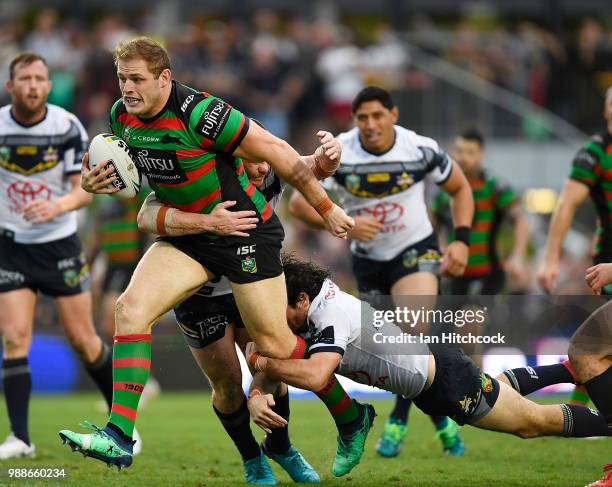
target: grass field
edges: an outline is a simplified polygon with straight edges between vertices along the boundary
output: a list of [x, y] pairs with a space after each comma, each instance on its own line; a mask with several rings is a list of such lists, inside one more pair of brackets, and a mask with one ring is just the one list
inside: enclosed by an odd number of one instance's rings
[[[411, 412], [409, 434], [406, 445], [400, 456], [390, 460], [377, 457], [374, 446], [392, 404], [391, 400], [372, 400], [379, 414], [369, 439], [363, 461], [348, 476], [338, 479], [331, 475], [330, 468], [335, 449], [335, 429], [323, 406], [317, 400], [294, 400], [291, 405], [291, 435], [294, 443], [317, 470], [326, 485], [361, 486], [487, 486], [538, 486], [571, 487], [582, 486], [600, 476], [601, 466], [612, 459], [612, 444], [610, 440], [541, 439], [525, 440], [466, 427], [461, 430], [468, 448], [464, 458], [450, 458], [442, 455], [438, 440], [433, 438], [433, 427], [428, 418], [415, 408]], [[0, 485], [24, 485], [125, 486], [134, 487], [147, 486], [217, 486], [244, 485], [242, 468], [239, 456], [212, 412], [209, 395], [192, 393], [172, 394], [166, 393], [146, 407], [139, 417], [139, 428], [143, 437], [144, 451], [130, 468], [120, 472], [92, 459], [86, 459], [61, 444], [57, 432], [63, 428], [78, 428], [77, 423], [86, 419], [103, 426], [106, 415], [94, 412], [94, 404], [100, 397], [94, 394], [82, 394], [66, 396], [34, 396], [31, 405], [31, 434], [38, 451], [38, 458], [4, 463]], [[7, 484], [6, 469], [16, 467], [65, 467], [68, 471], [67, 479], [60, 481], [15, 481]], [[0, 432], [3, 436], [8, 428], [3, 404], [0, 416]], [[291, 484], [289, 477], [272, 465], [282, 486]]]

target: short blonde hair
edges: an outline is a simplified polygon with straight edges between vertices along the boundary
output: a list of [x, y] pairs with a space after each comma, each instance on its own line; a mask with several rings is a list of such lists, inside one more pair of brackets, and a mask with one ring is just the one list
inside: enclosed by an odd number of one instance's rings
[[170, 62], [168, 54], [165, 48], [159, 42], [147, 37], [139, 37], [132, 39], [123, 41], [118, 44], [114, 51], [114, 58], [115, 66], [121, 60], [142, 59], [146, 61], [149, 70], [157, 79], [164, 69], [170, 69]]

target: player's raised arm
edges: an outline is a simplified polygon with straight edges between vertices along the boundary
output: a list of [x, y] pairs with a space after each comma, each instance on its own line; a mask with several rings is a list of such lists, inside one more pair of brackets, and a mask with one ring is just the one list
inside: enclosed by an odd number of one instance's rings
[[247, 231], [256, 227], [258, 221], [255, 211], [250, 210], [240, 211], [229, 211], [228, 209], [235, 205], [237, 201], [225, 201], [218, 204], [209, 215], [182, 211], [162, 204], [156, 197], [154, 193], [150, 193], [146, 198], [138, 214], [137, 220], [139, 230], [145, 233], [161, 235], [178, 236], [208, 232], [223, 236], [234, 236], [249, 237]]
[[321, 145], [316, 149], [315, 153], [309, 156], [302, 156], [302, 158], [309, 167], [318, 180], [322, 180], [333, 175], [338, 167], [340, 163], [342, 151], [342, 145], [340, 141], [333, 136], [330, 132], [321, 130], [316, 133]]
[[237, 156], [254, 161], [267, 161], [278, 175], [303, 194], [308, 202], [324, 220], [326, 229], [334, 235], [343, 238], [347, 238], [347, 233], [354, 225], [353, 219], [345, 214], [341, 208], [334, 204], [320, 185], [310, 169], [303, 159], [289, 144], [266, 131], [256, 124], [250, 124], [246, 135], [235, 152]]

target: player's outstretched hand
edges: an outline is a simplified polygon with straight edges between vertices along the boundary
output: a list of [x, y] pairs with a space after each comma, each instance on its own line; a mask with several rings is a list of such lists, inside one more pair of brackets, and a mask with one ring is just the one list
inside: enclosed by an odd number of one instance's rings
[[212, 224], [214, 229], [213, 232], [218, 235], [225, 236], [232, 236], [247, 237], [250, 235], [245, 231], [255, 229], [259, 220], [256, 216], [256, 212], [251, 210], [237, 211], [229, 211], [228, 209], [236, 204], [236, 201], [223, 201], [215, 206], [210, 215], [214, 219]]
[[469, 250], [468, 246], [464, 242], [458, 241], [454, 241], [447, 246], [441, 260], [441, 269], [442, 275], [449, 277], [457, 277], [462, 276], [467, 265]]
[[56, 201], [52, 201], [40, 199], [36, 199], [27, 203], [23, 208], [23, 217], [28, 221], [32, 223], [43, 223], [52, 220], [61, 214], [62, 214], [62, 210], [60, 206]]
[[588, 285], [596, 295], [601, 295], [603, 287], [612, 282], [612, 263], [601, 263], [587, 269], [585, 279]]
[[350, 238], [364, 242], [369, 242], [384, 228], [384, 224], [374, 218], [363, 216], [357, 216], [354, 218], [355, 226], [349, 233]]
[[355, 225], [354, 219], [346, 214], [342, 208], [335, 204], [333, 204], [333, 209], [323, 216], [325, 227], [331, 234], [340, 238], [347, 239], [348, 233]]
[[549, 294], [553, 294], [557, 286], [559, 275], [559, 266], [557, 262], [546, 261], [541, 267], [538, 273], [538, 282], [541, 287], [545, 292]]
[[272, 429], [286, 426], [287, 422], [284, 418], [276, 413], [271, 409], [275, 404], [274, 399], [272, 394], [258, 395], [254, 395], [249, 397], [247, 404], [251, 417], [254, 423], [267, 433], [272, 433]]
[[91, 171], [89, 167], [89, 156], [87, 152], [83, 155], [81, 173], [81, 186], [87, 193], [104, 194], [111, 194], [120, 190], [111, 184], [116, 180], [116, 176], [110, 176], [114, 173], [114, 168], [106, 163], [100, 163]]
[[316, 133], [321, 145], [319, 146], [315, 152], [315, 173], [319, 179], [324, 179], [334, 174], [340, 162], [342, 151], [342, 143], [334, 137], [330, 132], [322, 130]]

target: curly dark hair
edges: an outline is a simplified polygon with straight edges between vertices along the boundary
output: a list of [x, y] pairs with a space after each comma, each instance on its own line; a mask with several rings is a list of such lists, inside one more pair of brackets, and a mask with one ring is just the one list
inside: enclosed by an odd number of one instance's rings
[[323, 268], [311, 262], [307, 262], [299, 260], [292, 254], [282, 253], [281, 258], [285, 276], [287, 290], [288, 304], [295, 305], [298, 299], [300, 292], [305, 292], [311, 301], [315, 298], [320, 291], [325, 279], [331, 276], [329, 269]]

